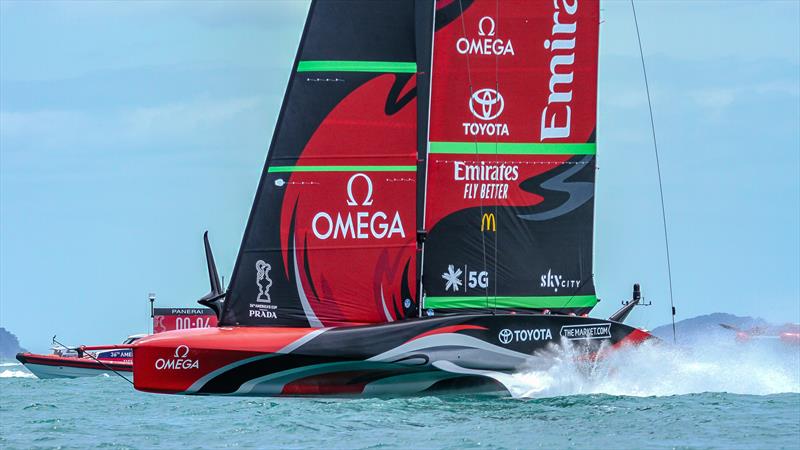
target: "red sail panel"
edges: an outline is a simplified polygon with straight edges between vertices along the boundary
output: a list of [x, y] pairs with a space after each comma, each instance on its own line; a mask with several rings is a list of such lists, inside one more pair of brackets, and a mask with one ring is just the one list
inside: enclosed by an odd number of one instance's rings
[[416, 13], [415, 2], [388, 0], [313, 0], [294, 67], [223, 308], [220, 325], [307, 327], [388, 322], [416, 314], [416, 222], [418, 151]]
[[[286, 184], [281, 216], [282, 255], [287, 278], [295, 278], [312, 325], [335, 325], [392, 321], [403, 316], [403, 304], [413, 290], [416, 274], [416, 209], [416, 99], [391, 115], [386, 112], [386, 99], [398, 80], [394, 74], [387, 74], [376, 77], [355, 90], [332, 110], [309, 141], [296, 164], [284, 179]], [[407, 92], [414, 89], [413, 77], [407, 77], [401, 91]]]
[[452, 19], [435, 31], [430, 120], [430, 142], [514, 142], [519, 143], [588, 142], [594, 131], [596, 120], [599, 6], [597, 1], [575, 0], [534, 1], [524, 0], [477, 0], [473, 2], [437, 2], [437, 24]]
[[425, 225], [428, 235], [425, 245], [424, 270], [425, 307], [435, 309], [489, 308], [526, 308], [586, 311], [596, 303], [592, 275], [593, 208], [599, 6], [597, 1], [572, 1], [478, 0], [437, 2], [433, 57]]

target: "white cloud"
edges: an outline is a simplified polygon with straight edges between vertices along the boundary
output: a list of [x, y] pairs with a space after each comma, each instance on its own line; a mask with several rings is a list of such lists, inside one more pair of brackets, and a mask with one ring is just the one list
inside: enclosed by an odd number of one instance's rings
[[690, 96], [697, 105], [706, 108], [718, 111], [722, 110], [733, 104], [737, 96], [738, 88], [708, 88], [701, 90], [696, 90], [689, 93]]

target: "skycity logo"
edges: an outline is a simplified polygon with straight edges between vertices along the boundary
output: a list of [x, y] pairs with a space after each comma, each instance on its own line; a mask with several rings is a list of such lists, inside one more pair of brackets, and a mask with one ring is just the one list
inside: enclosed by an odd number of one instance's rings
[[495, 55], [500, 56], [511, 55], [515, 55], [511, 40], [506, 41], [495, 37], [496, 33], [496, 24], [494, 18], [487, 16], [483, 16], [478, 23], [478, 39], [468, 39], [464, 37], [459, 38], [456, 42], [456, 49], [459, 54], [466, 55]]
[[[344, 215], [337, 212], [334, 218], [329, 212], [320, 212], [315, 215], [312, 221], [312, 231], [317, 238], [322, 240], [333, 239], [388, 239], [398, 235], [405, 238], [405, 232], [399, 212], [395, 210], [390, 221], [388, 214], [382, 211], [349, 211]], [[373, 184], [371, 178], [363, 173], [356, 173], [349, 180], [347, 184], [347, 192], [348, 198], [346, 205], [350, 207], [373, 207]], [[363, 184], [366, 189], [364, 199], [359, 202], [354, 194], [354, 186], [356, 182]]]
[[485, 123], [485, 121], [491, 121], [497, 119], [503, 112], [505, 105], [503, 96], [496, 90], [489, 88], [484, 88], [474, 92], [469, 99], [469, 109], [473, 116], [483, 122], [466, 122], [462, 123], [465, 135], [480, 136], [505, 136], [509, 135], [508, 126], [504, 123]]
[[547, 273], [540, 276], [540, 287], [549, 288], [553, 288], [555, 293], [560, 287], [565, 289], [570, 288], [576, 289], [580, 287], [582, 281], [568, 279], [562, 275], [557, 274], [553, 274], [551, 269], [548, 269]]
[[154, 366], [156, 370], [176, 370], [195, 369], [199, 369], [199, 360], [193, 360], [188, 357], [190, 350], [188, 346], [184, 345], [180, 345], [175, 349], [174, 358], [164, 359], [166, 358], [160, 358], [156, 360]]

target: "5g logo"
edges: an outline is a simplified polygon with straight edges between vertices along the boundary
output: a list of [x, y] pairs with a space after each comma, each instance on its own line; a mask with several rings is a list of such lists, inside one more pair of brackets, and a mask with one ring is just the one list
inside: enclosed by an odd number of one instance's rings
[[488, 271], [482, 271], [479, 272], [475, 271], [469, 271], [468, 274], [468, 287], [473, 288], [488, 288]]

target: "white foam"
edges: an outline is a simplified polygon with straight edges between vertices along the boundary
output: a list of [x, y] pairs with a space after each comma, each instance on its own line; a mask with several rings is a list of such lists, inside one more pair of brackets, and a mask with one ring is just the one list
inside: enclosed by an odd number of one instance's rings
[[4, 370], [0, 372], [0, 378], [36, 378], [33, 374], [27, 371], [21, 370]]
[[539, 355], [537, 368], [528, 368], [512, 375], [514, 381], [507, 386], [514, 397], [548, 397], [581, 394], [602, 394], [636, 396], [664, 396], [706, 392], [721, 392], [760, 395], [800, 391], [800, 348], [775, 341], [752, 342], [739, 344], [727, 340], [720, 342], [709, 342], [684, 349], [664, 343], [649, 343], [616, 351], [600, 362], [576, 362], [573, 351], [567, 350], [545, 355], [552, 360], [548, 368], [540, 368], [543, 355]]

